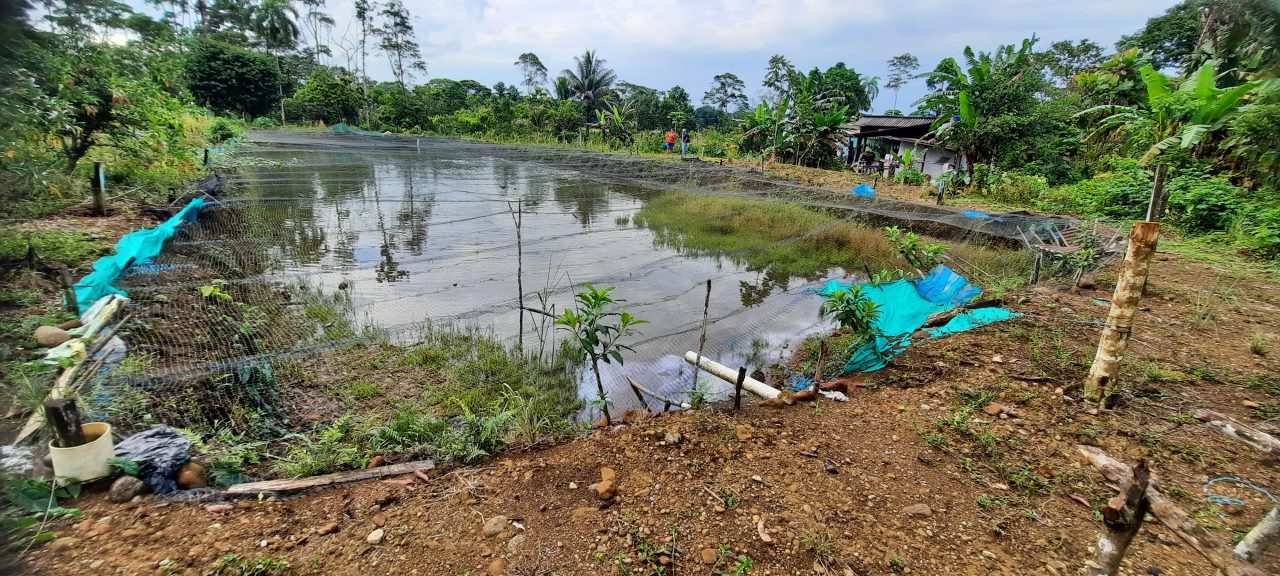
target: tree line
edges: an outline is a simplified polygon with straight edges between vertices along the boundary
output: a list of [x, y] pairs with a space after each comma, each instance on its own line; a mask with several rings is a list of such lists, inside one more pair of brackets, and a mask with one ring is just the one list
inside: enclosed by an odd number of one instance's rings
[[[849, 122], [870, 111], [881, 90], [881, 79], [840, 62], [804, 72], [779, 53], [764, 63], [763, 98], [752, 108], [743, 79], [726, 70], [693, 93], [678, 84], [662, 90], [625, 81], [596, 50], [586, 50], [556, 74], [532, 51], [513, 56], [513, 81], [487, 85], [468, 79], [431, 78], [415, 36], [414, 17], [400, 0], [356, 0], [354, 20], [340, 32], [323, 0], [151, 0], [162, 14], [154, 19], [113, 0], [49, 0], [38, 15], [25, 0], [6, 3], [0, 39], [0, 131], [5, 148], [0, 181], [12, 196], [58, 193], [74, 186], [58, 176], [76, 172], [85, 156], [112, 158], [120, 180], [170, 185], [191, 170], [193, 142], [211, 135], [207, 111], [259, 125], [348, 123], [372, 130], [591, 143], [642, 152], [659, 152], [665, 130], [699, 130], [698, 152], [721, 156], [754, 156], [806, 166], [838, 168]], [[936, 117], [928, 138], [964, 156], [964, 169], [955, 175], [952, 188], [1010, 204], [1101, 217], [1130, 217], [1141, 211], [1153, 164], [1169, 165], [1175, 218], [1196, 232], [1229, 234], [1242, 250], [1269, 257], [1280, 253], [1280, 212], [1276, 199], [1280, 101], [1279, 4], [1273, 0], [1184, 0], [1108, 48], [1087, 39], [1044, 42], [1035, 37], [995, 47], [967, 47], [927, 68], [908, 52], [885, 62], [883, 88], [894, 95], [885, 113]], [[911, 83], [923, 83], [928, 92], [915, 102], [901, 102], [898, 92]], [[393, 76], [384, 82], [369, 78], [368, 64], [383, 58]], [[920, 172], [908, 165], [899, 178], [917, 183]]]

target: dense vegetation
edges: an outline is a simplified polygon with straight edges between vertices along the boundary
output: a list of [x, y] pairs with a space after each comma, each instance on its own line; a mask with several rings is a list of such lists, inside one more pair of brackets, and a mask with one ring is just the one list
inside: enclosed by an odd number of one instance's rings
[[[81, 197], [88, 160], [106, 160], [113, 185], [144, 193], [165, 191], [196, 171], [200, 147], [236, 136], [240, 124], [351, 124], [365, 129], [603, 146], [643, 153], [660, 153], [666, 130], [694, 129], [693, 151], [710, 156], [746, 156], [815, 167], [838, 168], [845, 123], [870, 110], [881, 80], [840, 63], [803, 72], [779, 54], [767, 61], [763, 100], [750, 107], [745, 83], [731, 71], [714, 76], [699, 101], [681, 85], [662, 90], [621, 80], [602, 55], [588, 49], [568, 68], [554, 75], [535, 53], [515, 57], [512, 83], [430, 78], [414, 36], [413, 19], [402, 2], [357, 0], [353, 26], [340, 39], [323, 0], [220, 0], [192, 3], [155, 2], [165, 15], [155, 20], [110, 0], [50, 0], [39, 14], [23, 1], [5, 3], [0, 41], [0, 193], [9, 212], [41, 212]], [[990, 50], [970, 46], [922, 71], [917, 57], [905, 53], [887, 60], [884, 87], [894, 93], [893, 115], [910, 106], [911, 114], [938, 116], [931, 136], [965, 155], [965, 170], [954, 176], [951, 188], [1003, 204], [1116, 219], [1142, 216], [1155, 164], [1169, 167], [1171, 219], [1188, 232], [1225, 235], [1239, 250], [1267, 259], [1280, 255], [1280, 179], [1277, 175], [1280, 126], [1280, 54], [1274, 49], [1280, 30], [1280, 4], [1272, 0], [1185, 0], [1120, 40], [1113, 52], [1087, 39], [1045, 43], [1034, 37]], [[910, 105], [897, 99], [898, 90], [913, 82], [925, 82], [929, 93]], [[366, 72], [370, 58], [386, 58], [394, 78], [375, 82]], [[925, 177], [908, 168], [900, 179], [914, 185]]]

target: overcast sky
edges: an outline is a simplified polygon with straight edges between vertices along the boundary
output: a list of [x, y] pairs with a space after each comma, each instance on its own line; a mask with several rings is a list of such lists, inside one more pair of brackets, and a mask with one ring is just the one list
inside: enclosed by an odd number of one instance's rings
[[[966, 44], [988, 52], [1001, 44], [1016, 43], [1034, 33], [1044, 47], [1056, 40], [1089, 38], [1111, 49], [1120, 36], [1134, 31], [1176, 2], [1170, 0], [831, 0], [404, 0], [412, 15], [429, 74], [416, 79], [417, 83], [436, 77], [475, 79], [489, 86], [499, 81], [518, 84], [521, 75], [512, 62], [527, 50], [539, 55], [553, 78], [587, 48], [595, 49], [622, 80], [664, 90], [679, 84], [698, 102], [717, 73], [734, 72], [746, 82], [748, 97], [757, 102], [768, 57], [780, 52], [802, 70], [844, 62], [863, 74], [886, 77], [885, 60], [906, 51], [918, 56], [925, 71], [947, 56], [959, 57]], [[330, 0], [325, 9], [336, 17], [335, 37], [355, 38], [353, 0]], [[901, 90], [898, 107], [908, 110], [925, 88], [919, 79]], [[392, 79], [385, 56], [369, 58], [369, 74], [378, 79]], [[873, 109], [880, 112], [893, 106], [893, 91], [883, 90]], [[334, 59], [346, 64], [335, 38]]]

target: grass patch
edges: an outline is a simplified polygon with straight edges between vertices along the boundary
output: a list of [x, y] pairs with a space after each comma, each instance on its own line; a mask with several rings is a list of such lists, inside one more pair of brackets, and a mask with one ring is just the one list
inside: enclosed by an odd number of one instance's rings
[[367, 380], [358, 380], [349, 384], [346, 388], [347, 395], [353, 399], [358, 400], [365, 400], [374, 398], [382, 395], [383, 391], [379, 383]]
[[10, 261], [14, 262], [24, 260], [27, 255], [29, 245], [35, 249], [38, 259], [60, 262], [73, 267], [84, 267], [100, 257], [110, 253], [112, 246], [102, 233], [75, 231], [49, 230], [37, 230], [14, 226], [0, 227], [0, 262]]

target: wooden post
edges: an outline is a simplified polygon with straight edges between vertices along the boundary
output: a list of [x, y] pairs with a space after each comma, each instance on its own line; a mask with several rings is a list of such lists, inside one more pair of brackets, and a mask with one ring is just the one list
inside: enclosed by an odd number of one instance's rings
[[102, 161], [94, 161], [93, 178], [91, 184], [93, 199], [93, 216], [105, 216], [106, 212], [105, 203], [105, 174]]
[[64, 304], [68, 312], [79, 316], [80, 312], [78, 301], [74, 288], [74, 284], [69, 269], [63, 266], [59, 271], [59, 279], [64, 292]]
[[[517, 244], [517, 278], [518, 302], [519, 306], [518, 315], [518, 349], [523, 355], [524, 317], [524, 294], [522, 284], [522, 238], [521, 234], [522, 222], [522, 200], [517, 200], [516, 205], [516, 210], [512, 215], [516, 230]], [[510, 203], [508, 202], [509, 211], [510, 209]]]
[[51, 429], [58, 447], [67, 448], [86, 444], [81, 426], [81, 419], [74, 399], [67, 398], [46, 400], [43, 404], [45, 418]]
[[741, 400], [743, 385], [746, 378], [746, 367], [740, 367], [735, 384], [734, 409], [739, 411], [741, 408]]
[[706, 284], [706, 291], [704, 301], [704, 312], [697, 356], [697, 362], [694, 363], [694, 367], [692, 383], [692, 387], [696, 388], [698, 384], [698, 374], [701, 362], [706, 339], [706, 334], [709, 311], [709, 301], [711, 293], [711, 279], [707, 279]]
[[1036, 256], [1030, 282], [1032, 284], [1038, 283], [1041, 272], [1042, 265], [1044, 254], [1042, 251], [1037, 250]]
[[820, 399], [820, 384], [822, 377], [823, 366], [827, 352], [827, 341], [821, 340], [815, 371], [815, 375], [813, 384], [814, 402], [814, 409], [818, 410]]
[[1150, 479], [1150, 472], [1145, 460], [1141, 460], [1132, 468], [1132, 476], [1121, 486], [1120, 493], [1109, 501], [1101, 510], [1108, 532], [1098, 540], [1095, 565], [1091, 567], [1090, 576], [1114, 576], [1118, 573], [1123, 555], [1141, 527], [1149, 508], [1146, 494]]
[[1157, 245], [1159, 224], [1155, 222], [1138, 222], [1134, 225], [1125, 259], [1119, 274], [1110, 309], [1093, 363], [1084, 383], [1084, 398], [1091, 402], [1105, 403], [1111, 396], [1119, 374], [1120, 364], [1130, 338], [1134, 317], [1150, 268], [1150, 262]]
[[1164, 192], [1168, 166], [1164, 164], [1160, 164], [1155, 167], [1154, 181], [1152, 193], [1146, 217], [1146, 221], [1151, 222], [1159, 222], [1167, 205], [1168, 195]]
[[206, 147], [203, 151], [203, 167], [207, 169], [210, 164], [210, 150]]

